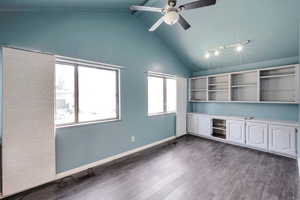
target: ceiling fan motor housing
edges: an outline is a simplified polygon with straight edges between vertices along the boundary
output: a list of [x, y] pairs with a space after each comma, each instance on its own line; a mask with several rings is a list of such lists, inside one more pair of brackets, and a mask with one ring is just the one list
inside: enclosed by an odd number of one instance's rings
[[168, 5], [172, 7], [175, 7], [177, 2], [175, 1], [177, 0], [168, 0]]

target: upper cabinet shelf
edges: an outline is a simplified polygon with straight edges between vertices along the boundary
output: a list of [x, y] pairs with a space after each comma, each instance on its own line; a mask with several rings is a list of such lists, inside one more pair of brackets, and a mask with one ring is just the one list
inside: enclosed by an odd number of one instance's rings
[[258, 103], [272, 103], [299, 104], [299, 87], [300, 83], [299, 76], [299, 65], [287, 65], [289, 66], [284, 66], [260, 69], [256, 70], [235, 72], [231, 73], [197, 77], [189, 78], [189, 100], [192, 102], [235, 102]]
[[285, 74], [281, 75], [276, 75], [264, 76], [260, 76], [261, 79], [268, 78], [278, 78], [285, 77], [294, 76], [297, 74]]

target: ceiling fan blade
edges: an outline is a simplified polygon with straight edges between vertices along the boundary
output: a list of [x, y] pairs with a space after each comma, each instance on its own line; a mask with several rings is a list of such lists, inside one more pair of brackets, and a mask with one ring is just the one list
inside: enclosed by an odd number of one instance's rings
[[152, 7], [144, 6], [130, 6], [130, 10], [137, 11], [142, 11], [157, 12], [162, 12], [163, 9], [161, 8]]
[[149, 30], [151, 32], [155, 31], [164, 21], [164, 16], [160, 18]]
[[182, 15], [179, 15], [179, 19], [178, 22], [182, 27], [184, 30], [188, 30], [191, 26], [183, 17]]
[[214, 5], [216, 4], [216, 0], [197, 0], [199, 1], [195, 1], [190, 3], [184, 4], [178, 7], [181, 9], [185, 10], [194, 9], [202, 7]]

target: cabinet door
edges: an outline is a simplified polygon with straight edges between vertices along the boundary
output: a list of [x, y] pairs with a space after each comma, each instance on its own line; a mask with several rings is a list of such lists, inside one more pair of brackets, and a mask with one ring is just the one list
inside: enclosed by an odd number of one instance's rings
[[246, 143], [247, 145], [263, 149], [267, 150], [268, 146], [268, 131], [267, 133], [268, 127], [266, 123], [259, 123], [247, 122], [246, 127]]
[[228, 135], [229, 133], [229, 140], [234, 142], [241, 143], [245, 144], [245, 125], [244, 121], [238, 120], [227, 120], [226, 125], [226, 131]]
[[187, 113], [187, 79], [179, 77], [177, 79], [177, 102], [176, 125], [176, 136], [180, 136], [186, 134], [187, 126], [186, 128], [187, 123], [186, 125], [187, 117], [186, 119]]
[[187, 129], [189, 133], [193, 133], [196, 134], [197, 132], [197, 119], [196, 115], [192, 114], [188, 114], [187, 117]]
[[270, 150], [276, 152], [291, 155], [296, 155], [296, 128], [294, 127], [285, 126], [277, 125], [271, 125], [269, 129], [269, 146]]
[[205, 136], [211, 135], [211, 121], [210, 117], [206, 116], [199, 115], [198, 117], [197, 115], [198, 121], [197, 119], [198, 123], [197, 130], [198, 128], [198, 134], [203, 135], [207, 135]]
[[55, 60], [54, 56], [43, 54], [7, 48], [3, 48], [3, 100], [4, 102], [3, 107], [2, 144], [3, 195], [9, 195], [29, 189], [48, 182], [54, 180], [56, 172], [55, 167], [55, 129], [54, 125], [55, 91]]

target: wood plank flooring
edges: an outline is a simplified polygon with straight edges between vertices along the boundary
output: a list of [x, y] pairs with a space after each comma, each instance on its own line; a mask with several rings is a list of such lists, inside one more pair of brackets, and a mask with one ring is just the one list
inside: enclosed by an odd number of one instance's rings
[[[178, 140], [177, 145], [170, 144], [112, 165], [95, 169], [96, 176], [83, 178], [78, 177], [75, 181], [70, 179], [67, 186], [60, 188], [55, 184], [50, 184], [29, 192], [22, 200], [295, 200], [300, 199], [299, 193], [299, 178], [296, 160], [291, 159], [257, 151], [212, 141], [191, 136], [186, 136]], [[17, 199], [22, 196], [18, 195], [8, 199]]]

